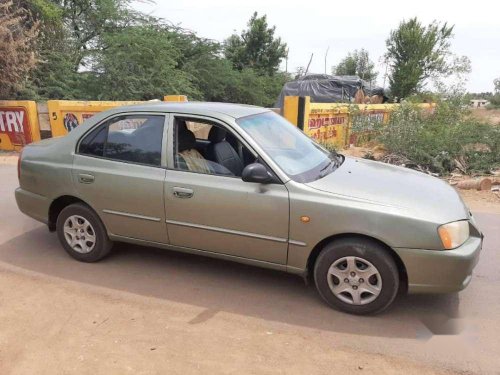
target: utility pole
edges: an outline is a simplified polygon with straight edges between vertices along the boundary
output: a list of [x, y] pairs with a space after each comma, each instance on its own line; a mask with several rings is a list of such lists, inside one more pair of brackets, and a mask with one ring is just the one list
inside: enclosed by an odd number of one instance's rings
[[388, 72], [388, 62], [386, 57], [384, 60], [385, 67], [385, 71], [383, 83], [383, 90], [385, 91], [386, 80]]
[[305, 72], [304, 75], [307, 75], [309, 68], [313, 58], [314, 53], [312, 53], [308, 64]]
[[288, 47], [286, 53], [285, 68], [285, 72], [288, 73], [288, 61], [289, 49]]
[[327, 73], [327, 57], [329, 50], [329, 45], [328, 47], [325, 54], [324, 72], [326, 75]]

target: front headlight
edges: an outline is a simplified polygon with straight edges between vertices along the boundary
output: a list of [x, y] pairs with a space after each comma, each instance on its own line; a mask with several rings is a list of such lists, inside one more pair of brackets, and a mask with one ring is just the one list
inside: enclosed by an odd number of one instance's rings
[[463, 244], [469, 237], [469, 222], [465, 220], [461, 221], [458, 221], [442, 225], [438, 227], [438, 232], [442, 242], [445, 249], [453, 249]]

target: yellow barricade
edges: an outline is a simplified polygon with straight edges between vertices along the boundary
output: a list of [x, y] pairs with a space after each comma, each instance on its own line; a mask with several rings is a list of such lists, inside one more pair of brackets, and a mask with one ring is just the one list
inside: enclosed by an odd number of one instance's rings
[[91, 117], [95, 114], [115, 107], [141, 103], [140, 101], [78, 101], [56, 100], [49, 100], [47, 103], [52, 136], [55, 137], [63, 136], [87, 119]]
[[[120, 106], [143, 103], [143, 101], [79, 101], [57, 100], [49, 100], [47, 103], [50, 125], [53, 137], [63, 136], [87, 119], [91, 117], [95, 114], [106, 110]], [[183, 95], [165, 95], [163, 101], [170, 102], [183, 102], [188, 101], [187, 96]]]
[[[344, 148], [356, 143], [359, 137], [363, 137], [370, 136], [370, 131], [355, 132], [352, 130], [354, 117], [356, 122], [359, 121], [368, 123], [387, 124], [393, 111], [399, 107], [399, 104], [361, 104], [339, 103], [311, 103], [309, 97], [286, 96], [284, 101], [283, 112], [283, 116], [301, 129], [309, 136], [326, 145], [331, 145], [337, 148]], [[421, 104], [418, 106], [424, 110], [431, 111], [435, 108], [435, 104]], [[370, 126], [365, 126], [365, 128], [370, 128]]]
[[344, 106], [333, 106], [327, 103], [314, 103], [310, 105], [310, 111], [305, 122], [304, 130], [306, 134], [323, 144], [330, 145], [341, 149], [347, 143], [350, 121], [350, 113], [348, 108]]
[[0, 101], [0, 150], [20, 150], [25, 145], [32, 142], [40, 140], [40, 131], [39, 127], [36, 102], [32, 101]]
[[315, 139], [322, 144], [329, 144], [338, 148], [343, 148], [347, 142], [350, 120], [350, 115], [348, 107], [334, 103], [310, 103], [310, 98], [306, 97], [286, 96], [284, 101], [283, 116], [302, 130], [309, 136]]
[[163, 101], [168, 102], [187, 102], [188, 100], [186, 95], [166, 95], [165, 97], [164, 95]]

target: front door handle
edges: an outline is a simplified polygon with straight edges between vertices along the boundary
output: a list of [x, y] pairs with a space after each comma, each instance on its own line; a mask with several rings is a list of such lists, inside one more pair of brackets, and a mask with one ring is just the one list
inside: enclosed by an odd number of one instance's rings
[[79, 174], [78, 177], [78, 181], [81, 183], [89, 184], [94, 182], [95, 179], [93, 175], [87, 174]]
[[172, 189], [173, 191], [173, 195], [178, 198], [190, 198], [194, 195], [194, 191], [192, 189], [180, 187], [173, 187]]

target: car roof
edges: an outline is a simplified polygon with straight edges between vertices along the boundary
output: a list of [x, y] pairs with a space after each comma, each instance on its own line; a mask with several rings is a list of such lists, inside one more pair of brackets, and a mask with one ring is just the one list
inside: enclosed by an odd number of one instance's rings
[[215, 116], [222, 114], [235, 118], [235, 119], [268, 111], [270, 110], [262, 107], [249, 105], [228, 103], [208, 102], [143, 102], [145, 103], [116, 107], [114, 112], [138, 111], [171, 112]]

